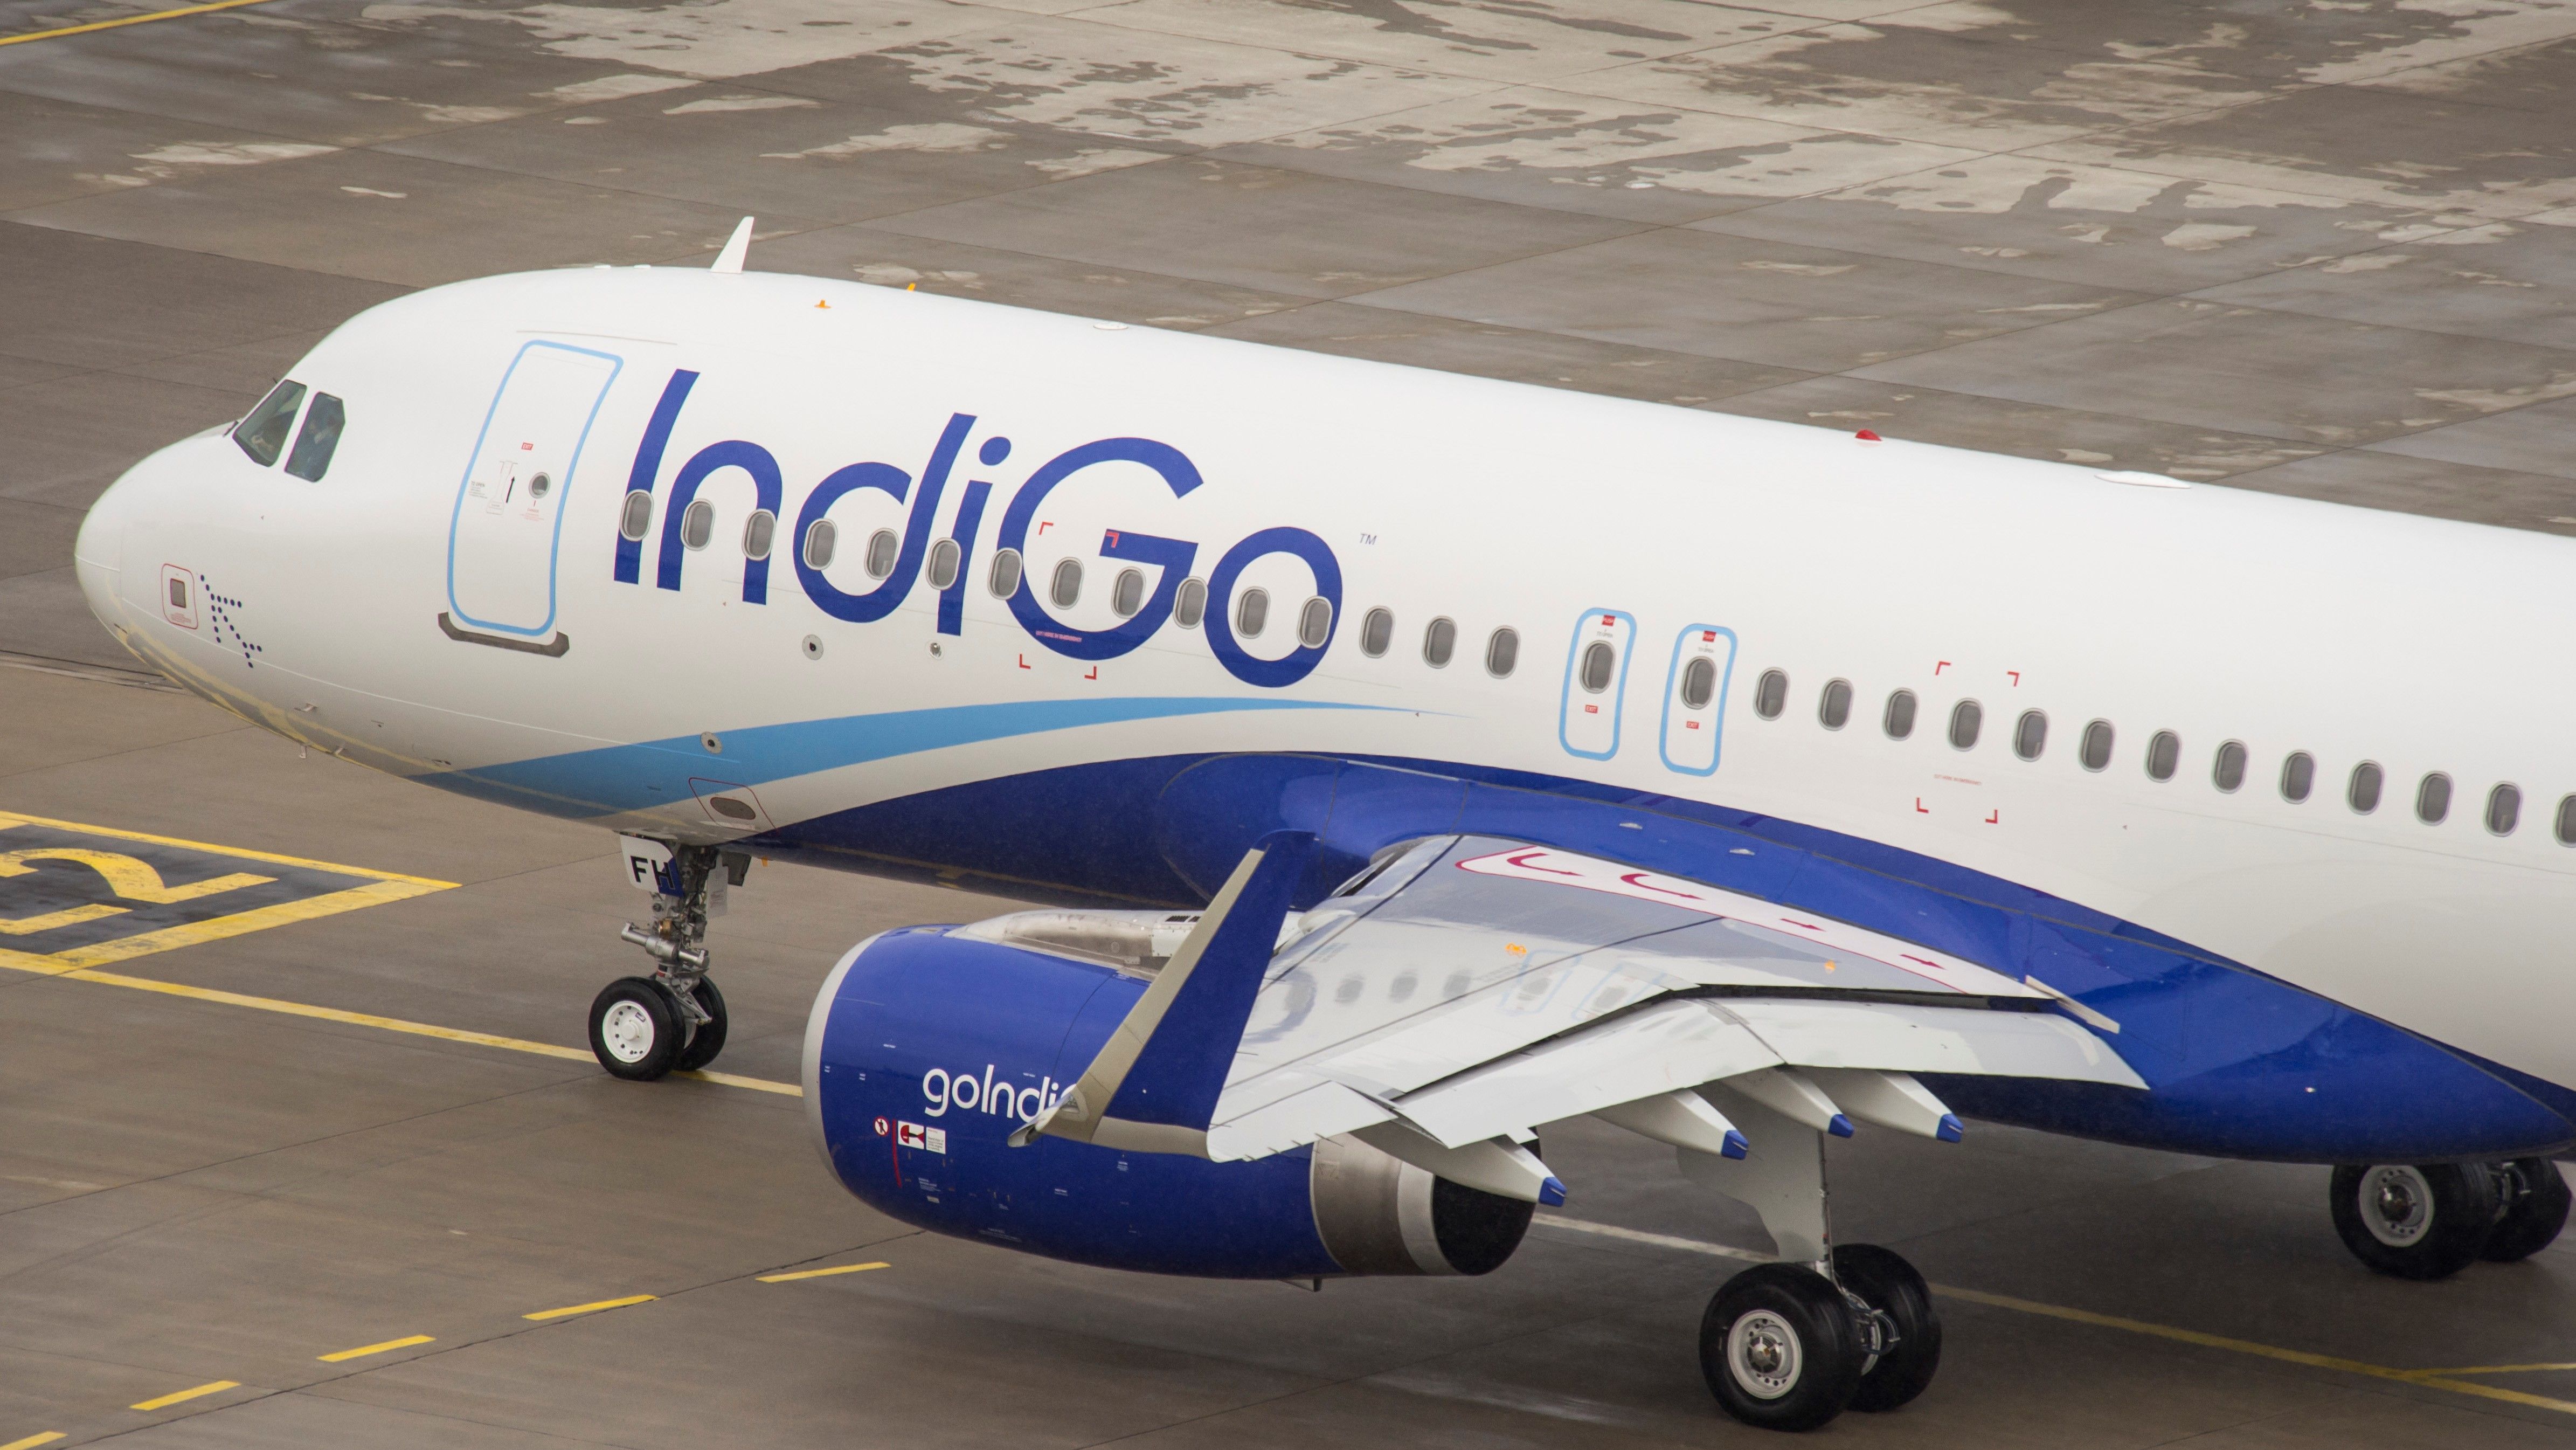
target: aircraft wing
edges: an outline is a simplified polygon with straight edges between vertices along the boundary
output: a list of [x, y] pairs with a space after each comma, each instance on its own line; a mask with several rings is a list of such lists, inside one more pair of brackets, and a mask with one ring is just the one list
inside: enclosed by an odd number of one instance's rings
[[1450, 1150], [1529, 1137], [1534, 1126], [1590, 1112], [1686, 1147], [1741, 1156], [1745, 1141], [1695, 1088], [1714, 1083], [1810, 1127], [1848, 1133], [1850, 1117], [1949, 1138], [1958, 1125], [1910, 1073], [1987, 1074], [2145, 1086], [2115, 1051], [2067, 1012], [2117, 1028], [2043, 987], [1944, 952], [1737, 893], [1564, 851], [1484, 836], [1443, 836], [1406, 848], [1288, 925], [1264, 976], [1206, 1130], [1205, 1153], [1220, 1162], [1264, 1157], [1340, 1133], [1380, 1143], [1419, 1134]]

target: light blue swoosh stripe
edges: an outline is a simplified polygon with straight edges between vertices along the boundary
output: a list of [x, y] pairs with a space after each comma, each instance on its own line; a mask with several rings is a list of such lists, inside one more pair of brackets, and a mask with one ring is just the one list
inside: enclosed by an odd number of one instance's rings
[[784, 723], [720, 732], [721, 754], [708, 752], [696, 735], [620, 745], [419, 777], [423, 784], [556, 814], [601, 814], [649, 808], [692, 798], [691, 777], [749, 786], [932, 749], [1094, 725], [1207, 714], [1280, 710], [1385, 710], [1393, 707], [1334, 702], [1210, 697], [1116, 697], [956, 706]]

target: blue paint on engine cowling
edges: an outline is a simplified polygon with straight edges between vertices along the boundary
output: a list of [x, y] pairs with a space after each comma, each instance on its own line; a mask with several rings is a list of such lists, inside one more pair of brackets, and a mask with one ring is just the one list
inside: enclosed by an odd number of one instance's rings
[[1309, 1181], [1311, 1151], [1303, 1148], [1252, 1162], [1223, 1164], [1172, 1155], [1121, 1152], [1049, 1136], [1016, 1150], [1004, 1140], [1076, 1080], [1143, 991], [1146, 983], [1103, 967], [949, 935], [945, 926], [886, 933], [856, 947], [826, 985], [809, 1028], [805, 1081], [809, 1114], [828, 1162], [844, 1186], [875, 1209], [923, 1229], [1090, 1265], [1213, 1278], [1294, 1278], [1342, 1274], [1318, 1232]]

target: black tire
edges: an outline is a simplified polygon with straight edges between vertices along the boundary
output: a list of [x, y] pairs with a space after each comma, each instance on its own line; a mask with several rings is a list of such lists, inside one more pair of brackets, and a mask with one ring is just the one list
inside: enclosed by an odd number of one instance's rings
[[1864, 1338], [1853, 1311], [1833, 1284], [1803, 1265], [1775, 1263], [1750, 1268], [1727, 1282], [1710, 1301], [1699, 1333], [1703, 1374], [1720, 1405], [1733, 1417], [1757, 1428], [1803, 1432], [1827, 1424], [1848, 1406], [1861, 1379]]
[[654, 1081], [669, 1073], [683, 1048], [684, 1029], [676, 1000], [667, 988], [648, 978], [630, 977], [611, 982], [594, 1000], [589, 1013], [590, 1044], [602, 1068], [618, 1078], [637, 1081]]
[[1907, 1260], [1876, 1244], [1838, 1245], [1833, 1251], [1834, 1270], [1842, 1286], [1893, 1321], [1897, 1342], [1864, 1370], [1849, 1407], [1866, 1413], [1896, 1410], [1922, 1394], [1937, 1373], [1942, 1346], [1942, 1329], [1925, 1280]]
[[673, 1064], [674, 1071], [691, 1071], [704, 1068], [714, 1061], [726, 1043], [728, 1024], [727, 1010], [722, 994], [711, 980], [701, 978], [690, 994], [708, 1014], [710, 1020], [697, 1026]]
[[2331, 1177], [2330, 1206], [2337, 1233], [2356, 1258], [2377, 1272], [2414, 1280], [2435, 1280], [2450, 1276], [2478, 1259], [2497, 1221], [2497, 1198], [2492, 1176], [2484, 1164], [2339, 1165]]
[[2574, 1195], [2554, 1162], [2544, 1158], [2527, 1158], [2501, 1165], [2517, 1180], [2514, 1196], [2503, 1210], [2481, 1251], [2481, 1258], [2491, 1262], [2515, 1262], [2526, 1258], [2552, 1243], [2566, 1222]]

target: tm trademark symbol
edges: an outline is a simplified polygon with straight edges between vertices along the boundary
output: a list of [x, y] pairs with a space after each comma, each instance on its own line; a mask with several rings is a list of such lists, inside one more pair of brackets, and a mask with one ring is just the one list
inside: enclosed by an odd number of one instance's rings
[[1377, 542], [1377, 538], [1374, 534], [1365, 532], [1360, 535], [1361, 542], [1365, 545], [1373, 545]]

